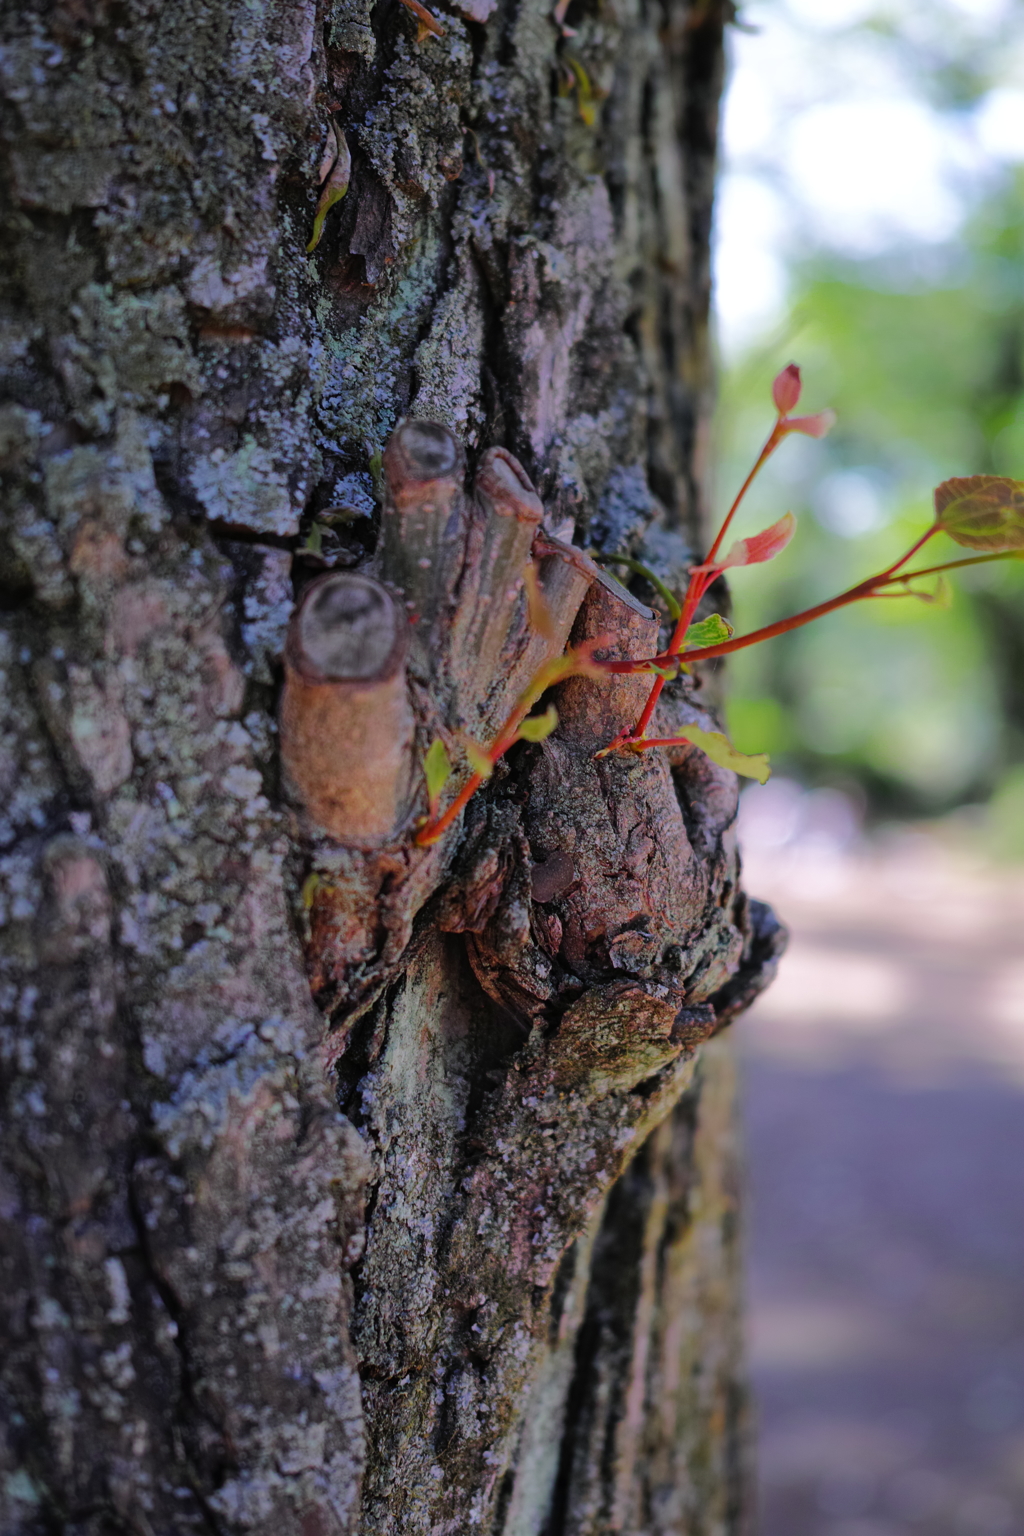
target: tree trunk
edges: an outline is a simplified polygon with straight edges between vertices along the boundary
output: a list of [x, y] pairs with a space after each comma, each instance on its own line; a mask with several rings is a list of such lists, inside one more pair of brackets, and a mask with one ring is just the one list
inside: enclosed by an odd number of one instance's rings
[[[692, 750], [592, 759], [643, 698], [644, 682], [562, 681], [555, 735], [516, 747], [439, 843], [416, 847], [424, 751], [440, 737], [457, 767], [442, 802], [465, 782], [464, 736], [490, 743], [518, 690], [573, 636], [619, 654], [652, 654], [661, 618], [568, 546], [630, 553], [676, 581], [698, 542], [708, 407], [708, 237], [725, 0], [575, 0], [563, 28], [544, 4], [465, 0], [432, 32], [398, 1], [39, 0], [4, 23], [4, 336], [0, 876], [3, 919], [2, 1478], [6, 1533], [462, 1533], [737, 1532], [742, 1520], [743, 1396], [738, 1376], [735, 1165], [728, 1049], [706, 1039], [766, 982], [780, 938], [770, 915], [738, 890], [734, 780]], [[660, 722], [710, 721], [711, 675], [668, 687]], [[310, 251], [320, 184], [338, 194]], [[530, 553], [551, 623], [523, 590]], [[477, 472], [466, 491], [461, 442]]]

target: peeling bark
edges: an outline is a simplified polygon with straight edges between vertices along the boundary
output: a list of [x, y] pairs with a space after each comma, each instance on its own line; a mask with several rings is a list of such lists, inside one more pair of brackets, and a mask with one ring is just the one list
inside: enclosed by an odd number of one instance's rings
[[[733, 836], [736, 782], [693, 750], [592, 760], [633, 705], [634, 681], [562, 683], [556, 735], [515, 749], [436, 848], [415, 849], [410, 832], [425, 803], [418, 759], [432, 738], [489, 740], [542, 658], [587, 637], [622, 655], [649, 652], [664, 617], [564, 550], [629, 551], [674, 581], [699, 543], [708, 408], [708, 243], [724, 2], [582, 4], [566, 35], [541, 3], [458, 6], [431, 38], [397, 2], [43, 0], [7, 10], [0, 60], [4, 89], [0, 586], [0, 1053], [4, 1100], [0, 1136], [0, 1485], [5, 1535], [298, 1531], [304, 1536], [740, 1531], [743, 1413], [737, 1353], [734, 1161], [728, 1048], [712, 1035], [768, 981], [781, 938], [772, 917], [742, 893]], [[714, 723], [713, 671], [665, 689], [661, 721]], [[344, 142], [351, 176], [309, 255], [315, 209]], [[556, 634], [530, 626], [523, 580], [532, 550]], [[587, 123], [573, 58], [600, 97], [596, 125]]]

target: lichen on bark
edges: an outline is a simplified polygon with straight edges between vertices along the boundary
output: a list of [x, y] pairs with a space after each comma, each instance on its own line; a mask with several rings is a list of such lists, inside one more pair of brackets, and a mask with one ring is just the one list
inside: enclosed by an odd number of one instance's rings
[[[403, 415], [437, 420], [461, 438], [473, 465], [496, 443], [516, 454], [537, 486], [552, 533], [636, 554], [671, 579], [699, 541], [708, 421], [708, 236], [724, 12], [719, 0], [578, 0], [565, 36], [541, 0], [443, 16], [444, 37], [423, 40], [398, 2], [43, 0], [7, 8], [0, 47], [3, 220], [0, 583], [0, 1001], [2, 1005], [0, 1496], [11, 1533], [506, 1531], [738, 1531], [734, 1206], [725, 1051], [695, 1044], [764, 980], [776, 943], [770, 921], [738, 892], [731, 781], [693, 760], [596, 766], [564, 736], [519, 753], [435, 856], [414, 867], [408, 836], [370, 850], [325, 839], [287, 797], [276, 734], [285, 636], [297, 593], [317, 568], [304, 535], [331, 508], [338, 568], [364, 568], [376, 538], [384, 445]], [[556, 886], [568, 842], [586, 843], [602, 804], [642, 886], [646, 859], [682, 874], [670, 892], [673, 956], [628, 914], [627, 882], [593, 868], [589, 898]], [[353, 152], [350, 188], [307, 255], [329, 119]], [[456, 698], [412, 660], [410, 682], [420, 730]], [[669, 808], [674, 842], [647, 858], [631, 803]], [[600, 100], [594, 127], [581, 114], [568, 56], [582, 62]], [[569, 692], [561, 703], [581, 742], [598, 706]], [[617, 932], [586, 931], [599, 893]], [[703, 697], [676, 691], [672, 709], [704, 712]], [[559, 775], [579, 793], [579, 816], [555, 792]]]

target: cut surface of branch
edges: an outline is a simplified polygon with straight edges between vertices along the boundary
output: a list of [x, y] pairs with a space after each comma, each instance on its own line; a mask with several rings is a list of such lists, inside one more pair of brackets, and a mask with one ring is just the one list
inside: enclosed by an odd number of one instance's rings
[[330, 573], [306, 588], [290, 627], [285, 652], [285, 682], [280, 713], [282, 762], [288, 787], [316, 825], [338, 841], [355, 846], [374, 846], [395, 835], [408, 814], [413, 785], [413, 720], [405, 673], [409, 626], [397, 601], [381, 584], [359, 573]]

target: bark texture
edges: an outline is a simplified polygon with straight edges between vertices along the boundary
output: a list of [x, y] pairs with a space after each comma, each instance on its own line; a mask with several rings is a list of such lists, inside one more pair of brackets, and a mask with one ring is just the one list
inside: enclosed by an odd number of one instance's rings
[[[674, 581], [698, 542], [708, 407], [708, 237], [725, 6], [717, 0], [574, 0], [564, 32], [543, 0], [465, 0], [424, 40], [400, 0], [42, 0], [6, 7], [1, 55], [3, 164], [0, 856], [2, 1127], [0, 1151], [0, 1482], [5, 1536], [196, 1533], [722, 1533], [740, 1529], [742, 1424], [736, 1329], [736, 1203], [728, 1050], [709, 1036], [769, 978], [779, 930], [738, 888], [734, 781], [695, 752], [592, 760], [632, 707], [635, 684], [562, 683], [557, 734], [516, 751], [436, 848], [414, 849], [410, 831], [426, 805], [418, 761], [431, 739], [491, 738], [518, 686], [571, 635], [639, 655], [656, 642], [661, 617], [556, 545], [631, 552]], [[706, 679], [666, 689], [661, 720], [710, 720]], [[522, 571], [531, 549], [556, 622], [553, 640], [529, 624]], [[321, 180], [351, 181], [307, 254]], [[314, 606], [295, 599], [323, 569], [354, 573]]]

